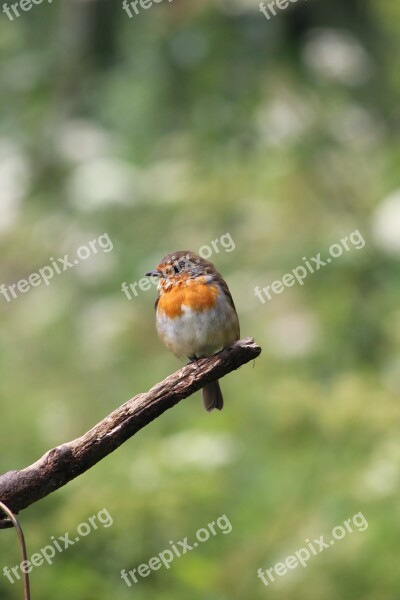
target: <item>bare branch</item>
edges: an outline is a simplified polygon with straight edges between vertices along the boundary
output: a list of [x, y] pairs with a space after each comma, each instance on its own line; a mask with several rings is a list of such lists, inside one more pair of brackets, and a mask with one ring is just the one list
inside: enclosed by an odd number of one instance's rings
[[[137, 432], [174, 405], [203, 387], [208, 383], [222, 377], [260, 355], [261, 349], [252, 338], [246, 338], [236, 342], [230, 347], [212, 357], [202, 359], [185, 366], [145, 393], [139, 394], [118, 408], [81, 437], [50, 450], [35, 463], [19, 471], [12, 471], [0, 476], [0, 501], [16, 513], [51, 493], [86, 471], [120, 446]], [[6, 527], [10, 524], [7, 519], [0, 520], [0, 527]]]

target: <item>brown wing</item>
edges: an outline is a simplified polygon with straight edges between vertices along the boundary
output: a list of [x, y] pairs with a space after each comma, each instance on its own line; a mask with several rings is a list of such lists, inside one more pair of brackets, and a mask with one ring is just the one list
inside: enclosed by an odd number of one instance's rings
[[233, 308], [237, 318], [238, 328], [238, 340], [240, 337], [240, 326], [235, 305], [231, 294], [228, 285], [219, 273], [217, 273], [217, 275], [216, 279], [218, 282], [223, 291], [227, 297], [232, 307]]

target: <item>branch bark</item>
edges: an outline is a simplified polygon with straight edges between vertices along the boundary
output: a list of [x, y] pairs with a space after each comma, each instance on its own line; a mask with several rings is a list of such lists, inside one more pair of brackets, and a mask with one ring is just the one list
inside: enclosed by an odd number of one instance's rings
[[[19, 471], [11, 471], [0, 476], [0, 501], [16, 513], [53, 492], [89, 469], [120, 446], [137, 432], [163, 413], [210, 382], [220, 378], [259, 356], [261, 349], [252, 338], [246, 338], [236, 342], [230, 347], [211, 357], [200, 359], [195, 363], [188, 364], [156, 385], [147, 392], [139, 394], [118, 408], [82, 436], [74, 440], [51, 449], [33, 464]], [[9, 520], [0, 514], [0, 528], [10, 526]]]

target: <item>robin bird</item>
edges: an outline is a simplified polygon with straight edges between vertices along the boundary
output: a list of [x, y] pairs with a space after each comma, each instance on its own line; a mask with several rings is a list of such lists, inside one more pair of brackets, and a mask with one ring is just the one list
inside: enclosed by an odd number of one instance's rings
[[[199, 358], [211, 356], [230, 345], [241, 337], [238, 318], [233, 300], [227, 285], [212, 263], [189, 251], [178, 251], [164, 257], [155, 270], [148, 272], [146, 276], [156, 277], [158, 281], [158, 294], [155, 305], [156, 311], [156, 324], [158, 335], [167, 347], [179, 358], [188, 358], [193, 361]], [[202, 400], [207, 411], [223, 409], [223, 399], [218, 380], [206, 385], [202, 390]]]

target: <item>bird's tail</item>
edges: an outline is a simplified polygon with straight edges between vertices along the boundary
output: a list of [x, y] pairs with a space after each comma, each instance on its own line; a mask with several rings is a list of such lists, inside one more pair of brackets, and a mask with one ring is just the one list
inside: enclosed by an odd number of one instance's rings
[[208, 383], [202, 390], [202, 396], [203, 402], [205, 409], [209, 412], [215, 409], [222, 410], [223, 406], [223, 398], [218, 380]]

